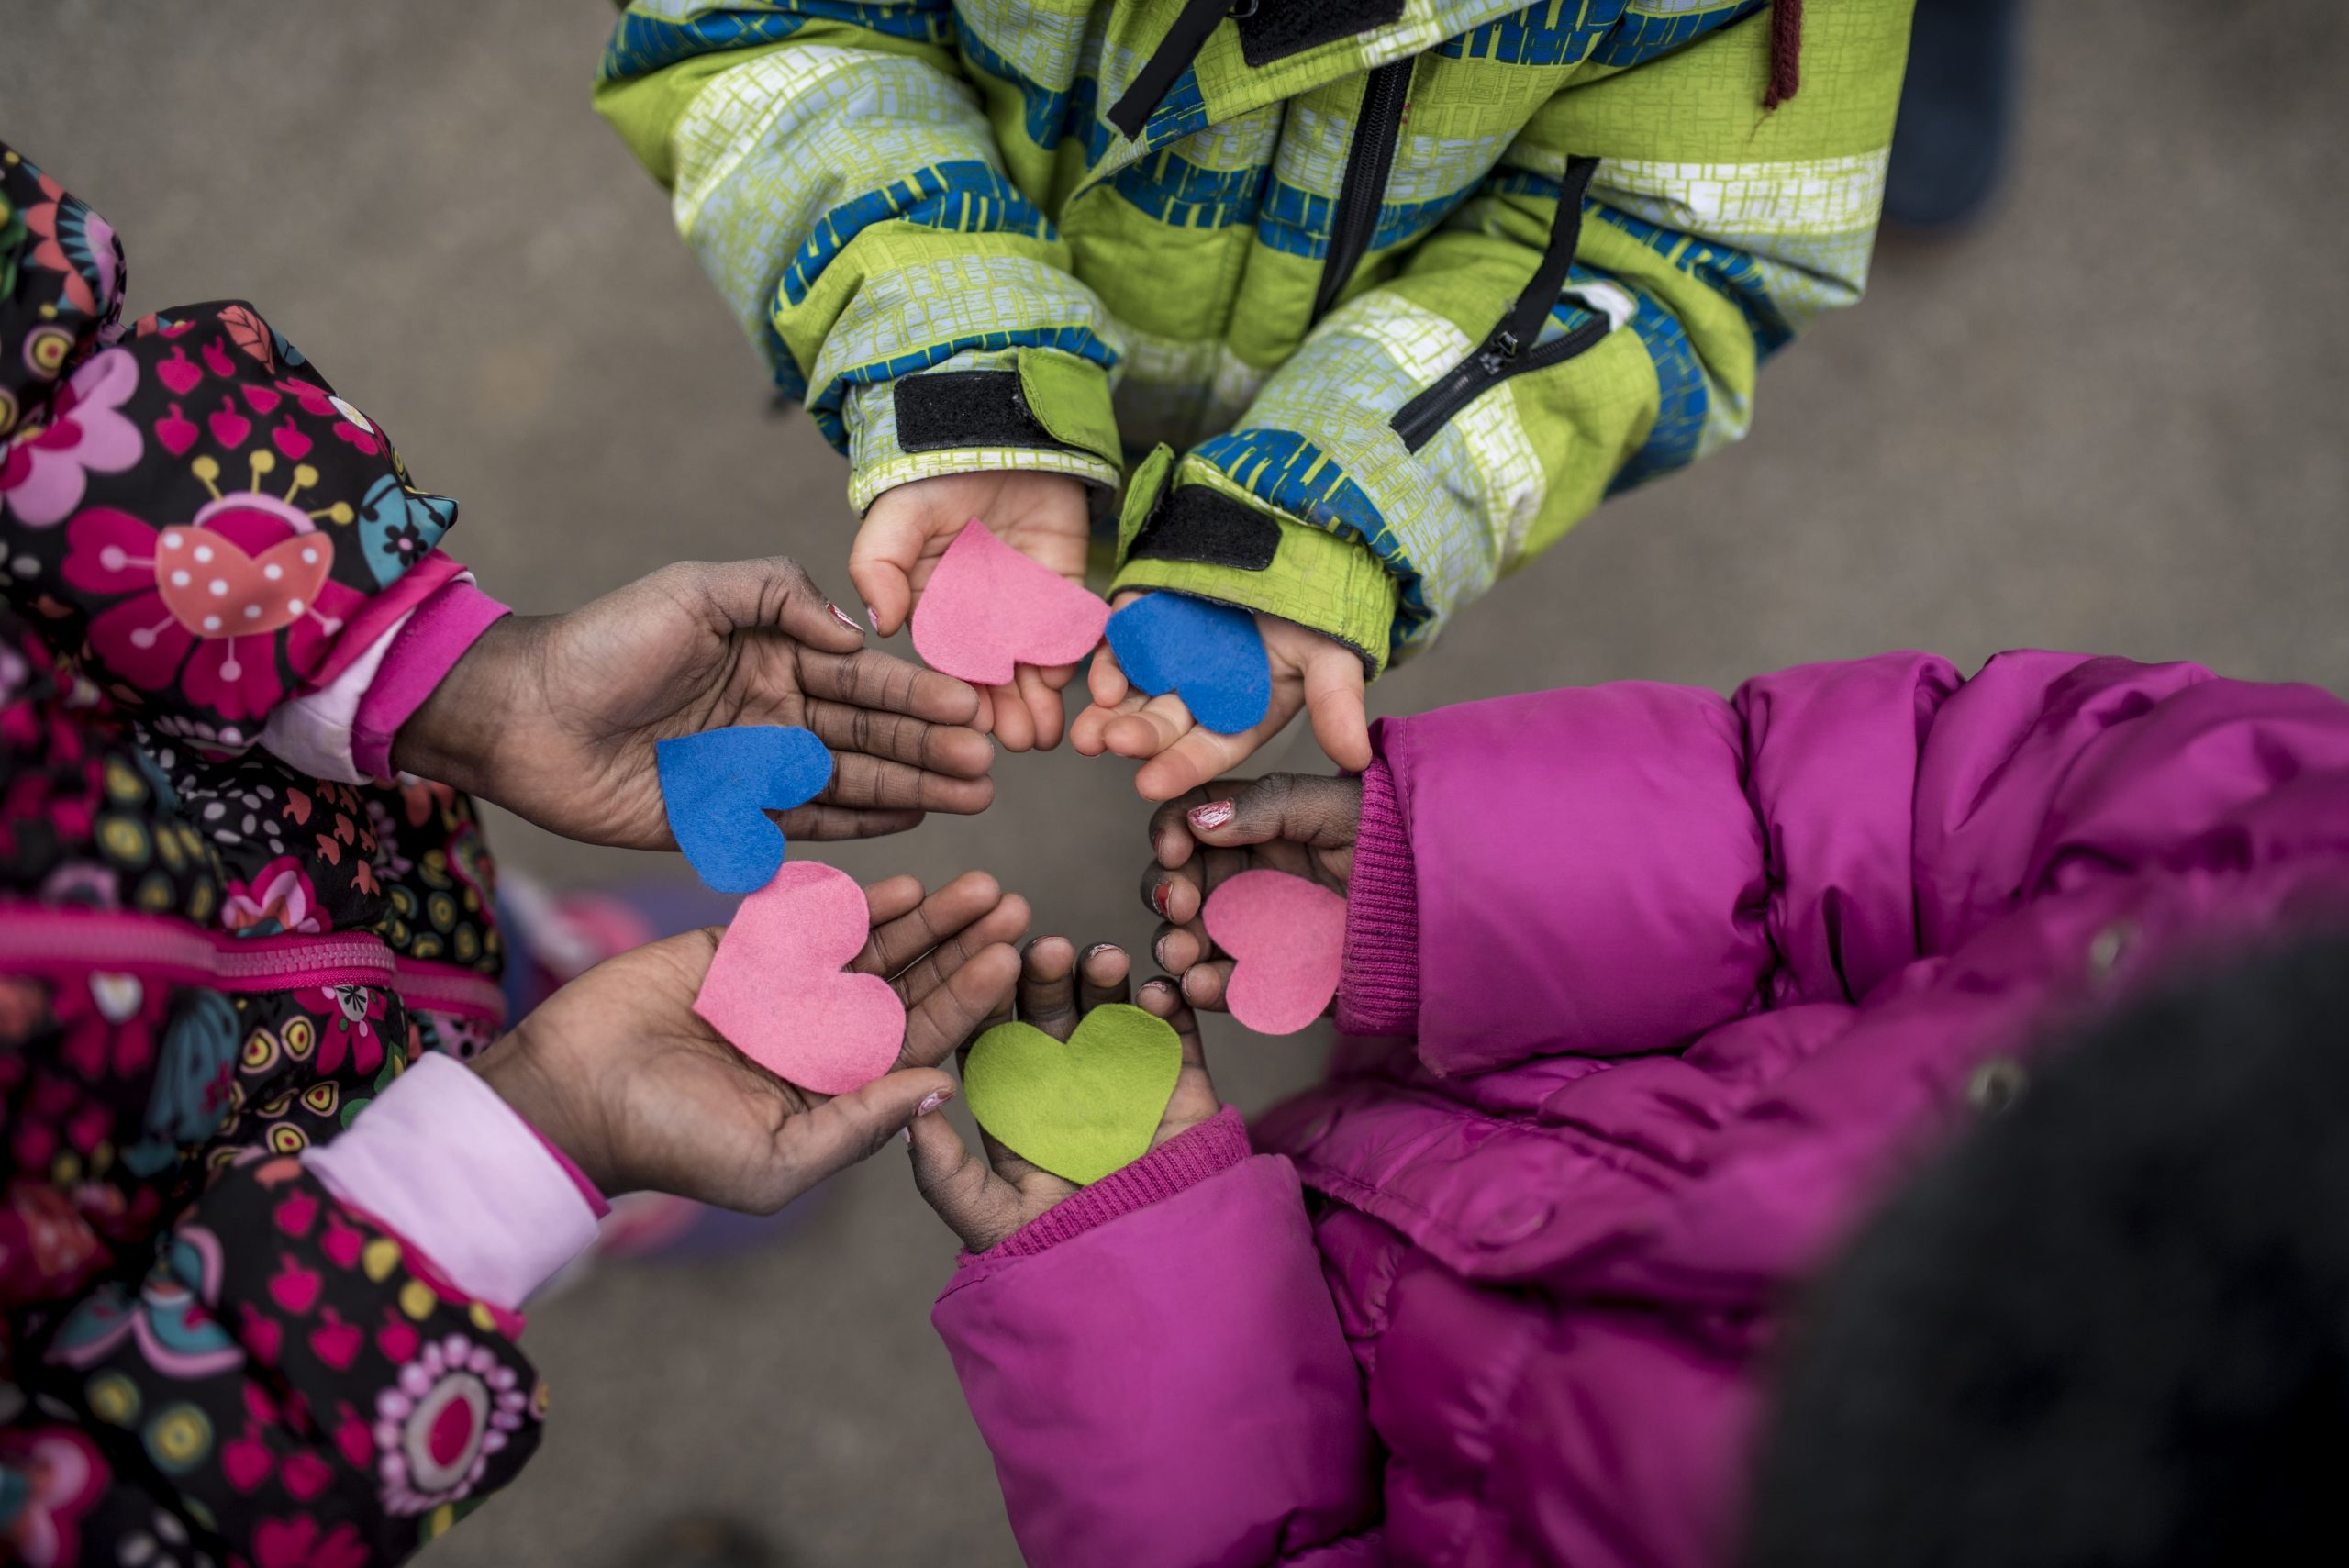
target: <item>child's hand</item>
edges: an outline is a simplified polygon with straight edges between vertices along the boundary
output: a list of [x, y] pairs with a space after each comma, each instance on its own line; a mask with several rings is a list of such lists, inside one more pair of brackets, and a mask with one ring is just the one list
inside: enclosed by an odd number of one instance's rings
[[1199, 917], [1207, 897], [1222, 881], [1245, 870], [1272, 869], [1314, 881], [1344, 895], [1351, 874], [1364, 787], [1359, 779], [1275, 773], [1253, 782], [1228, 781], [1161, 806], [1151, 821], [1153, 860], [1144, 873], [1141, 888], [1145, 904], [1164, 921], [1153, 937], [1153, 954], [1161, 967], [1176, 977], [1186, 1000], [1195, 1006], [1219, 1011], [1233, 964], [1214, 948]]
[[[939, 561], [968, 521], [979, 517], [1003, 542], [1080, 585], [1086, 567], [1089, 499], [1085, 485], [1067, 474], [1003, 472], [947, 475], [912, 482], [883, 492], [869, 507], [851, 551], [849, 573], [879, 632], [891, 636], [904, 624]], [[1064, 714], [1059, 694], [1074, 677], [1074, 666], [1039, 667], [1017, 665], [1014, 685], [983, 689], [982, 723], [1008, 751], [1050, 750], [1061, 740]]]
[[927, 896], [912, 876], [893, 877], [867, 888], [874, 933], [852, 970], [890, 977], [907, 1010], [907, 1030], [897, 1069], [848, 1095], [828, 1099], [784, 1082], [741, 1055], [691, 1010], [722, 931], [704, 929], [655, 942], [602, 963], [562, 988], [475, 1063], [483, 1078], [609, 1195], [647, 1187], [749, 1212], [772, 1212], [834, 1172], [867, 1156], [910, 1121], [954, 1095], [955, 1081], [936, 1067], [982, 1018], [1008, 1005], [1020, 963], [1013, 946], [1029, 924], [1025, 901], [1002, 894], [992, 877], [973, 872]]
[[[1095, 654], [1087, 679], [1092, 706], [1078, 715], [1072, 728], [1072, 744], [1084, 755], [1097, 756], [1105, 751], [1145, 762], [1135, 776], [1136, 790], [1147, 800], [1171, 800], [1242, 763], [1292, 719], [1301, 707], [1308, 709], [1316, 741], [1337, 765], [1358, 772], [1372, 761], [1364, 706], [1364, 674], [1360, 656], [1332, 639], [1280, 617], [1256, 615], [1273, 677], [1270, 705], [1264, 721], [1242, 734], [1224, 736], [1197, 724], [1176, 695], [1152, 696], [1131, 688], [1106, 645]], [[1119, 595], [1119, 608], [1141, 595]]]
[[685, 563], [663, 569], [562, 617], [506, 618], [493, 625], [398, 734], [393, 758], [399, 767], [482, 795], [547, 828], [584, 841], [634, 848], [672, 847], [653, 752], [656, 740], [730, 725], [803, 725], [835, 752], [835, 777], [821, 795], [779, 818], [789, 838], [823, 840], [864, 837], [910, 828], [930, 810], [974, 814], [991, 803], [991, 747], [972, 725], [981, 706], [970, 685], [863, 647], [863, 631], [834, 608], [796, 563], [782, 558], [722, 564]]
[[[990, 1138], [985, 1139], [986, 1160], [972, 1155], [944, 1117], [918, 1118], [908, 1129], [916, 1186], [971, 1252], [987, 1251], [1033, 1218], [1079, 1190], [1076, 1185], [1031, 1165]], [[1083, 1015], [1104, 1004], [1129, 1000], [1130, 959], [1122, 950], [1106, 942], [1088, 950], [1080, 966], [1074, 947], [1063, 937], [1044, 937], [1029, 944], [1017, 989], [1017, 1016], [1060, 1040], [1069, 1040]], [[1162, 1122], [1152, 1137], [1152, 1149], [1216, 1116], [1220, 1106], [1206, 1070], [1195, 1018], [1170, 982], [1157, 978], [1141, 986], [1139, 1004], [1173, 1025], [1181, 1039], [1183, 1065]]]

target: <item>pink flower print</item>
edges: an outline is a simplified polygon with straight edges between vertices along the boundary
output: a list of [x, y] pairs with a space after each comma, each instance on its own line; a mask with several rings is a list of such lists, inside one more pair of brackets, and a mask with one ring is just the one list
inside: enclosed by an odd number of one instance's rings
[[329, 396], [328, 403], [340, 417], [332, 430], [333, 434], [367, 456], [376, 456], [382, 450], [382, 433], [363, 412], [339, 396]]
[[58, 1056], [86, 1082], [95, 1084], [107, 1078], [134, 1079], [153, 1062], [155, 1046], [163, 1030], [171, 999], [171, 987], [126, 973], [93, 972], [75, 983], [58, 986], [52, 1000], [53, 1025], [62, 1037]]
[[31, 262], [60, 276], [65, 303], [80, 314], [95, 317], [109, 310], [120, 295], [121, 281], [115, 233], [105, 219], [80, 202], [69, 197], [55, 180], [43, 174], [38, 185], [48, 200], [25, 210], [27, 230], [39, 238], [30, 252]]
[[302, 989], [295, 994], [306, 1011], [328, 1020], [319, 1032], [317, 1063], [320, 1074], [330, 1075], [341, 1070], [347, 1058], [360, 1073], [373, 1074], [383, 1061], [383, 1036], [378, 1027], [387, 1011], [387, 992], [362, 984], [339, 984]]
[[518, 1386], [516, 1373], [490, 1349], [455, 1333], [424, 1344], [415, 1359], [402, 1368], [395, 1384], [376, 1395], [374, 1433], [381, 1498], [387, 1513], [413, 1517], [469, 1496], [482, 1479], [490, 1455], [503, 1450], [524, 1424], [530, 1396]]
[[249, 883], [230, 881], [221, 916], [224, 927], [241, 935], [262, 936], [287, 933], [321, 934], [327, 928], [314, 888], [293, 856], [283, 856], [265, 864]]
[[78, 1525], [102, 1495], [110, 1473], [96, 1447], [79, 1431], [60, 1426], [0, 1433], [0, 1464], [25, 1483], [27, 1491], [12, 1518], [0, 1529], [0, 1540], [13, 1549], [13, 1558], [33, 1568], [54, 1568], [81, 1562]]
[[[188, 700], [231, 721], [264, 717], [284, 695], [275, 650], [282, 632], [285, 654], [297, 672], [317, 667], [331, 638], [364, 595], [328, 578], [334, 544], [299, 508], [275, 497], [250, 490], [222, 496], [198, 511], [191, 524], [161, 529], [113, 508], [87, 508], [71, 525], [65, 580], [85, 591], [129, 595], [95, 617], [90, 628], [91, 646], [113, 675], [144, 690], [168, 690], [175, 681]], [[224, 728], [221, 743], [239, 746], [251, 738]]]
[[128, 350], [108, 349], [83, 364], [59, 391], [47, 424], [32, 424], [17, 433], [0, 455], [0, 504], [28, 527], [44, 529], [63, 520], [83, 500], [89, 473], [119, 473], [136, 463], [143, 446], [138, 426], [119, 410], [138, 386], [138, 361]]

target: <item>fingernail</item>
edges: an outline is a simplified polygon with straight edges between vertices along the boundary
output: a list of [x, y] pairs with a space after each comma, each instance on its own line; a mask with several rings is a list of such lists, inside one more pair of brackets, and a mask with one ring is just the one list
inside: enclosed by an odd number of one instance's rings
[[1162, 968], [1170, 967], [1163, 957], [1163, 943], [1172, 933], [1154, 940], [1152, 946], [1152, 959]]
[[1094, 945], [1085, 951], [1082, 961], [1088, 963], [1095, 958], [1107, 951], [1113, 951], [1115, 943], [1104, 941]]
[[[954, 1097], [954, 1091], [951, 1089], [942, 1089], [932, 1092], [918, 1104], [915, 1114], [917, 1118], [933, 1113]], [[908, 1128], [908, 1140], [910, 1136]]]
[[834, 618], [846, 628], [862, 635], [864, 628], [859, 626], [855, 620], [841, 609], [838, 606], [827, 601], [826, 606]]
[[877, 612], [868, 604], [864, 608], [866, 619], [875, 632], [879, 631], [877, 617]]
[[1221, 828], [1230, 822], [1236, 815], [1236, 808], [1230, 801], [1215, 801], [1191, 809], [1186, 815], [1191, 824], [1199, 830], [1209, 831]]
[[1153, 885], [1150, 895], [1150, 903], [1154, 911], [1163, 917], [1166, 917], [1170, 884], [1162, 882]]
[[909, 1147], [912, 1140], [912, 1137], [910, 1129], [910, 1122], [906, 1127], [902, 1128], [900, 1135], [902, 1142]]

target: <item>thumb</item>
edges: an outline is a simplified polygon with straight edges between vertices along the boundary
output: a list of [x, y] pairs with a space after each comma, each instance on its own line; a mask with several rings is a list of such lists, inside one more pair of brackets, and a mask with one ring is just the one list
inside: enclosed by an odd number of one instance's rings
[[925, 541], [917, 507], [885, 492], [870, 507], [852, 544], [849, 565], [850, 579], [867, 607], [871, 623], [883, 635], [892, 635], [903, 626], [914, 604], [910, 576]]
[[934, 1068], [910, 1068], [889, 1073], [845, 1095], [833, 1097], [785, 1123], [786, 1138], [796, 1124], [805, 1123], [792, 1163], [801, 1191], [874, 1153], [920, 1115], [925, 1105], [933, 1110], [953, 1097], [957, 1088], [952, 1076]]
[[737, 629], [778, 628], [801, 644], [831, 652], [851, 653], [863, 646], [863, 630], [856, 621], [836, 607], [797, 562], [785, 556], [723, 563], [707, 568], [703, 585], [712, 607]]
[[1368, 768], [1374, 759], [1365, 713], [1364, 674], [1361, 660], [1351, 649], [1331, 645], [1317, 651], [1304, 671], [1305, 695], [1314, 737], [1325, 754], [1341, 768], [1357, 773]]
[[971, 1152], [951, 1123], [941, 1115], [918, 1118], [907, 1129], [910, 1160], [918, 1192], [971, 1251], [985, 1251], [1018, 1229], [1021, 1221], [1017, 1193], [992, 1171], [985, 1160]]
[[1357, 836], [1361, 795], [1359, 780], [1312, 775], [1271, 774], [1230, 795], [1192, 807], [1186, 815], [1191, 832], [1199, 842], [1215, 847], [1237, 847], [1283, 840], [1320, 849], [1350, 846]]

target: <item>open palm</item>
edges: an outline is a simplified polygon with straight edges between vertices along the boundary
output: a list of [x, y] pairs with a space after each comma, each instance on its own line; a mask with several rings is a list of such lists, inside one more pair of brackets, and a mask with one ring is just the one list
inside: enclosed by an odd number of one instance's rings
[[647, 1187], [750, 1212], [771, 1212], [835, 1171], [865, 1157], [910, 1121], [920, 1107], [954, 1093], [953, 1079], [936, 1068], [979, 1021], [1007, 1003], [1019, 967], [1012, 943], [1027, 927], [1025, 901], [1002, 895], [992, 878], [974, 872], [928, 895], [912, 877], [895, 877], [867, 889], [874, 929], [852, 970], [889, 977], [907, 1012], [907, 1034], [896, 1069], [849, 1095], [828, 1098], [784, 1081], [744, 1057], [691, 1010], [723, 931], [696, 929], [618, 955], [562, 987], [481, 1059], [482, 1075], [609, 1195]]
[[991, 802], [991, 747], [971, 725], [979, 701], [967, 684], [865, 647], [861, 630], [840, 617], [796, 562], [776, 559], [717, 565], [685, 563], [664, 569], [562, 617], [503, 619], [489, 629], [402, 731], [395, 759], [402, 766], [479, 794], [548, 828], [584, 841], [640, 849], [671, 846], [653, 749], [659, 740], [734, 724], [800, 725], [813, 731], [834, 753], [834, 778], [818, 799], [780, 817], [785, 834], [801, 839], [856, 838], [907, 829], [930, 810], [974, 813]]

